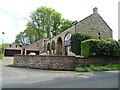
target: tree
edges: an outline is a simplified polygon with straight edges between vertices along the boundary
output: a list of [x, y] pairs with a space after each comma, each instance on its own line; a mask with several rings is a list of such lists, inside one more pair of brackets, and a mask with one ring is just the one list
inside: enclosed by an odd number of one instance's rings
[[77, 55], [81, 55], [81, 42], [88, 39], [91, 39], [91, 36], [87, 35], [86, 33], [79, 32], [77, 33], [72, 34], [71, 39], [71, 43], [70, 41], [71, 47], [71, 51]]
[[43, 6], [39, 8], [38, 7], [36, 11], [34, 11], [30, 17], [30, 22], [28, 23], [32, 23], [31, 24], [36, 30], [39, 35], [38, 36], [39, 39], [42, 37], [48, 36], [46, 37], [49, 38], [51, 34], [55, 36], [59, 33], [60, 33], [72, 26], [72, 21], [62, 18], [61, 14], [53, 9], [51, 8], [43, 7]]
[[26, 26], [26, 30], [25, 28], [24, 32], [20, 32], [16, 37], [16, 38], [15, 42], [20, 45], [22, 45], [31, 44], [31, 43], [39, 40], [46, 37], [49, 38], [52, 36], [56, 36], [58, 34], [62, 32], [68, 28], [72, 26], [72, 21], [62, 18], [61, 14], [53, 9], [52, 8], [48, 8], [43, 6], [39, 8], [37, 8], [37, 10], [31, 13], [30, 18]]
[[36, 30], [38, 34], [38, 38], [41, 39], [39, 38], [43, 38], [45, 33], [47, 34], [47, 38], [51, 37], [50, 36], [50, 32], [52, 28], [53, 27], [51, 27], [53, 23], [52, 19], [53, 15], [55, 12], [55, 10], [51, 8], [43, 7], [39, 7], [41, 8], [36, 8], [38, 9], [34, 12], [33, 12], [31, 16], [30, 15], [31, 21], [28, 23], [32, 23], [31, 24]]
[[43, 32], [40, 32], [40, 34], [38, 34], [38, 32], [36, 28], [29, 24], [28, 24], [26, 29], [24, 30], [25, 36], [25, 38], [26, 36], [30, 44], [33, 42], [37, 41], [38, 39], [39, 41], [39, 35], [42, 35], [41, 33]]
[[26, 45], [25, 36], [24, 32], [20, 32], [16, 37], [15, 43], [16, 43], [21, 46], [22, 46]]
[[54, 37], [55, 36], [57, 35], [59, 31], [59, 27], [61, 24], [61, 14], [57, 12], [54, 12], [51, 17], [52, 21], [52, 27], [53, 29], [51, 31]]
[[10, 44], [8, 43], [2, 43], [4, 44], [0, 44], [0, 50], [3, 49], [3, 50]]
[[72, 21], [66, 19], [62, 19], [61, 25], [60, 28], [60, 32], [62, 32], [71, 27], [72, 25]]
[[[9, 43], [3, 43], [3, 44], [0, 44], [0, 58], [2, 58], [3, 59], [4, 57], [5, 48], [9, 45]], [[1, 51], [3, 51], [1, 52]], [[1, 57], [2, 56], [2, 57]]]

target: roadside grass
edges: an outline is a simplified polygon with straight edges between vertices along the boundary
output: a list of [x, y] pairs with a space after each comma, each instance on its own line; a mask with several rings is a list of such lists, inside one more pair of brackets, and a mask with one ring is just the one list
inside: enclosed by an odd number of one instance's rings
[[116, 70], [120, 70], [120, 64], [111, 64], [107, 65], [93, 65], [80, 67], [76, 67], [75, 70], [77, 72], [84, 72], [97, 71], [105, 71]]
[[0, 54], [0, 59], [3, 60], [4, 58], [4, 54]]

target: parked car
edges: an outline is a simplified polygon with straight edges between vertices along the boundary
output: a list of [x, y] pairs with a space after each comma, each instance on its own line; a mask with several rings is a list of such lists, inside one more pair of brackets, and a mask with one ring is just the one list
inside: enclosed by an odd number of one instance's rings
[[49, 55], [45, 52], [43, 53], [39, 54], [41, 55]]
[[36, 55], [36, 53], [32, 52], [27, 55]]

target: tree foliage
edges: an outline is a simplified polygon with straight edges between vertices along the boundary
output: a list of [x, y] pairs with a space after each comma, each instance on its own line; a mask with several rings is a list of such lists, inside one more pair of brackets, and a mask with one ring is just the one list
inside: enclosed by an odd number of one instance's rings
[[37, 10], [31, 13], [30, 18], [26, 26], [26, 30], [25, 28], [24, 32], [20, 32], [16, 37], [16, 38], [15, 42], [20, 45], [22, 45], [31, 44], [31, 43], [41, 39], [45, 37], [49, 38], [55, 36], [60, 33], [67, 29], [68, 28], [72, 26], [72, 21], [62, 18], [62, 15], [58, 12], [51, 8], [48, 8], [43, 6], [39, 8], [37, 8]]
[[118, 41], [120, 44], [120, 39]]
[[112, 39], [99, 40], [95, 39], [88, 39], [90, 40], [86, 40], [81, 43], [81, 51], [82, 55], [86, 57], [91, 56], [100, 56], [115, 57], [120, 57], [120, 45], [116, 40]]
[[[0, 51], [2, 50], [4, 54], [4, 52], [5, 48], [10, 44], [6, 43], [2, 43], [4, 44], [0, 44]], [[2, 52], [0, 52], [0, 53], [1, 53]]]
[[81, 55], [81, 51], [80, 53], [81, 49], [81, 42], [88, 39], [92, 39], [90, 38], [92, 37], [84, 33], [80, 32], [72, 34], [71, 39], [71, 51], [77, 55]]

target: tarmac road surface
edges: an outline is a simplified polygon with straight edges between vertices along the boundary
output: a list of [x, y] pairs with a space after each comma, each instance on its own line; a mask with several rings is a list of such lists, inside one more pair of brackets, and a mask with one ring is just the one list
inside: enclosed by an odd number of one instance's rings
[[[3, 62], [2, 67], [2, 88], [118, 88], [118, 71], [114, 71], [96, 72], [85, 72], [79, 73], [71, 71], [52, 71], [46, 70], [48, 71], [36, 69], [22, 68], [20, 68], [5, 66], [11, 64], [13, 57], [12, 59], [6, 58], [6, 60], [2, 61]], [[11, 61], [7, 61], [10, 60], [12, 60]], [[1, 77], [0, 79], [1, 81]], [[0, 62], [1, 63], [1, 60]]]

